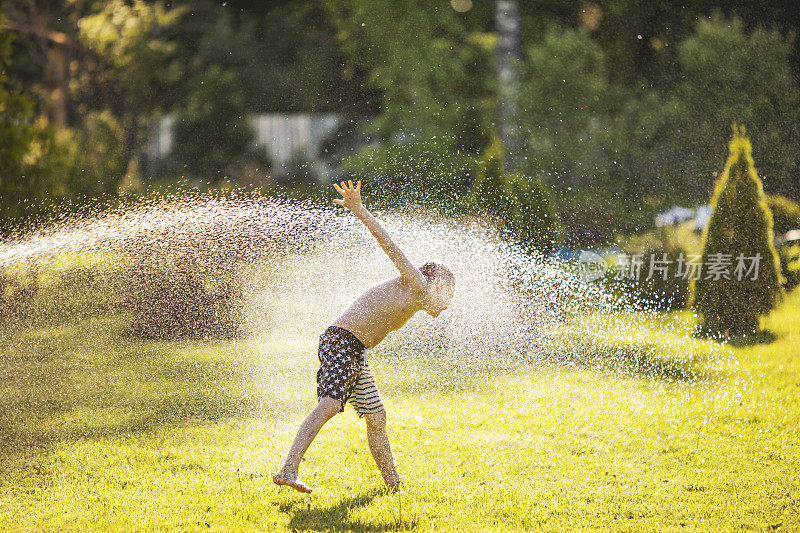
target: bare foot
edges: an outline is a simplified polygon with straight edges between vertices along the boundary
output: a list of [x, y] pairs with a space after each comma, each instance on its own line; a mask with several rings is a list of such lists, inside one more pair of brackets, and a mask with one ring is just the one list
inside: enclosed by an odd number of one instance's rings
[[278, 485], [283, 485], [288, 486], [302, 493], [310, 494], [313, 490], [307, 486], [302, 482], [297, 474], [292, 474], [280, 472], [273, 476], [273, 482]]
[[403, 480], [398, 480], [394, 483], [389, 485], [387, 485], [387, 491], [391, 494], [396, 494], [404, 491], [405, 487], [402, 481]]

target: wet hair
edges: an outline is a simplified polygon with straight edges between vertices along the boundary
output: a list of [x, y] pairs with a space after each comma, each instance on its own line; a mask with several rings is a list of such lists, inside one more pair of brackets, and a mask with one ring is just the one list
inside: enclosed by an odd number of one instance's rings
[[426, 278], [428, 280], [437, 280], [441, 279], [449, 284], [455, 284], [455, 277], [448, 267], [438, 263], [432, 262], [427, 262], [420, 267], [419, 269]]

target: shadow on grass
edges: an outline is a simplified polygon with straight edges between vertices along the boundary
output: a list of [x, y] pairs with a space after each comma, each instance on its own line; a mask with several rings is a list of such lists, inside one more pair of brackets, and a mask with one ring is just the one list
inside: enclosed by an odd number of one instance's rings
[[720, 377], [722, 372], [709, 370], [697, 366], [695, 362], [669, 359], [653, 355], [643, 348], [628, 348], [617, 347], [603, 349], [599, 348], [587, 349], [579, 354], [558, 354], [545, 356], [549, 362], [575, 368], [597, 370], [623, 376], [635, 376], [672, 383], [677, 382], [692, 382], [705, 381]]
[[738, 347], [754, 346], [764, 344], [770, 344], [779, 338], [778, 336], [769, 330], [763, 330], [753, 333], [733, 334], [721, 333], [715, 330], [707, 329], [698, 326], [692, 333], [695, 338], [710, 340], [726, 343], [731, 346]]
[[402, 518], [399, 498], [393, 519], [389, 521], [381, 521], [367, 522], [351, 517], [351, 510], [369, 505], [375, 497], [385, 494], [385, 489], [375, 488], [353, 496], [345, 497], [336, 503], [322, 507], [309, 506], [302, 501], [291, 501], [281, 504], [280, 511], [292, 515], [288, 525], [291, 530], [330, 531], [360, 531], [364, 532], [412, 529], [416, 527], [416, 522]]
[[[288, 389], [273, 364], [267, 367], [266, 376], [254, 378], [252, 364], [231, 343], [197, 342], [147, 342], [122, 337], [127, 324], [126, 315], [108, 315], [2, 334], [0, 346], [0, 460], [19, 452], [47, 449], [52, 443], [66, 440], [97, 439], [198, 424], [211, 424], [230, 418], [276, 418], [296, 410], [298, 404], [282, 392]], [[381, 354], [397, 392], [418, 395], [434, 391], [461, 391], [477, 387], [489, 377], [499, 378], [544, 367], [591, 369], [668, 381], [696, 381], [714, 377], [692, 362], [660, 359], [649, 354], [648, 347], [608, 348], [584, 344], [578, 355], [560, 351], [555, 355], [540, 353], [501, 360], [490, 357], [468, 361], [450, 355], [430, 360], [408, 360], [406, 350], [387, 350]]]
[[445, 358], [416, 361], [409, 366], [403, 359], [405, 351], [385, 352], [380, 355], [404, 378], [395, 379], [395, 390], [410, 394], [423, 394], [429, 392], [456, 391], [471, 388], [488, 378], [499, 378], [524, 372], [554, 370], [592, 371], [624, 377], [636, 377], [672, 383], [697, 383], [726, 377], [725, 371], [702, 366], [700, 357], [684, 360], [672, 359], [658, 355], [658, 350], [647, 346], [629, 347], [617, 346], [607, 347], [590, 345], [587, 341], [577, 352], [564, 351], [560, 352], [543, 350], [529, 353], [514, 360], [494, 360], [463, 362], [449, 361]]
[[271, 418], [292, 410], [291, 402], [284, 398], [265, 398], [262, 390], [254, 386], [252, 370], [229, 344], [219, 344], [219, 351], [207, 342], [143, 342], [121, 337], [120, 332], [126, 325], [125, 316], [79, 319], [75, 323], [36, 329], [24, 329], [4, 334], [0, 342], [0, 472], [6, 470], [8, 457], [44, 452], [55, 442], [106, 438], [175, 427], [209, 424], [232, 418]]
[[771, 332], [766, 330], [754, 334], [733, 336], [728, 339], [728, 342], [731, 346], [740, 347], [752, 346], [766, 344], [770, 344], [776, 340], [777, 340], [778, 336]]

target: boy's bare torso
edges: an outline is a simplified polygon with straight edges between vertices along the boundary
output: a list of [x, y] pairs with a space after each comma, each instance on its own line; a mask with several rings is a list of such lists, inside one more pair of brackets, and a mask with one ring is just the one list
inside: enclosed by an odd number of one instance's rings
[[391, 332], [400, 328], [420, 309], [419, 305], [420, 291], [413, 289], [404, 277], [400, 275], [377, 284], [366, 291], [358, 298], [334, 321], [333, 325], [347, 329], [355, 335], [367, 348], [371, 348], [379, 343]]

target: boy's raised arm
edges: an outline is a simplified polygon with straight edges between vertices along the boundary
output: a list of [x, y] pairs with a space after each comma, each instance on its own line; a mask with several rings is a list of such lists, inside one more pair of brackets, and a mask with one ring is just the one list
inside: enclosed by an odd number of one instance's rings
[[337, 204], [350, 209], [366, 226], [395, 265], [400, 273], [407, 279], [413, 288], [422, 291], [426, 288], [427, 281], [425, 277], [408, 259], [374, 217], [362, 204], [360, 193], [361, 184], [359, 180], [355, 188], [350, 180], [349, 185], [342, 182], [338, 185], [334, 183], [334, 187], [344, 198], [332, 200]]

